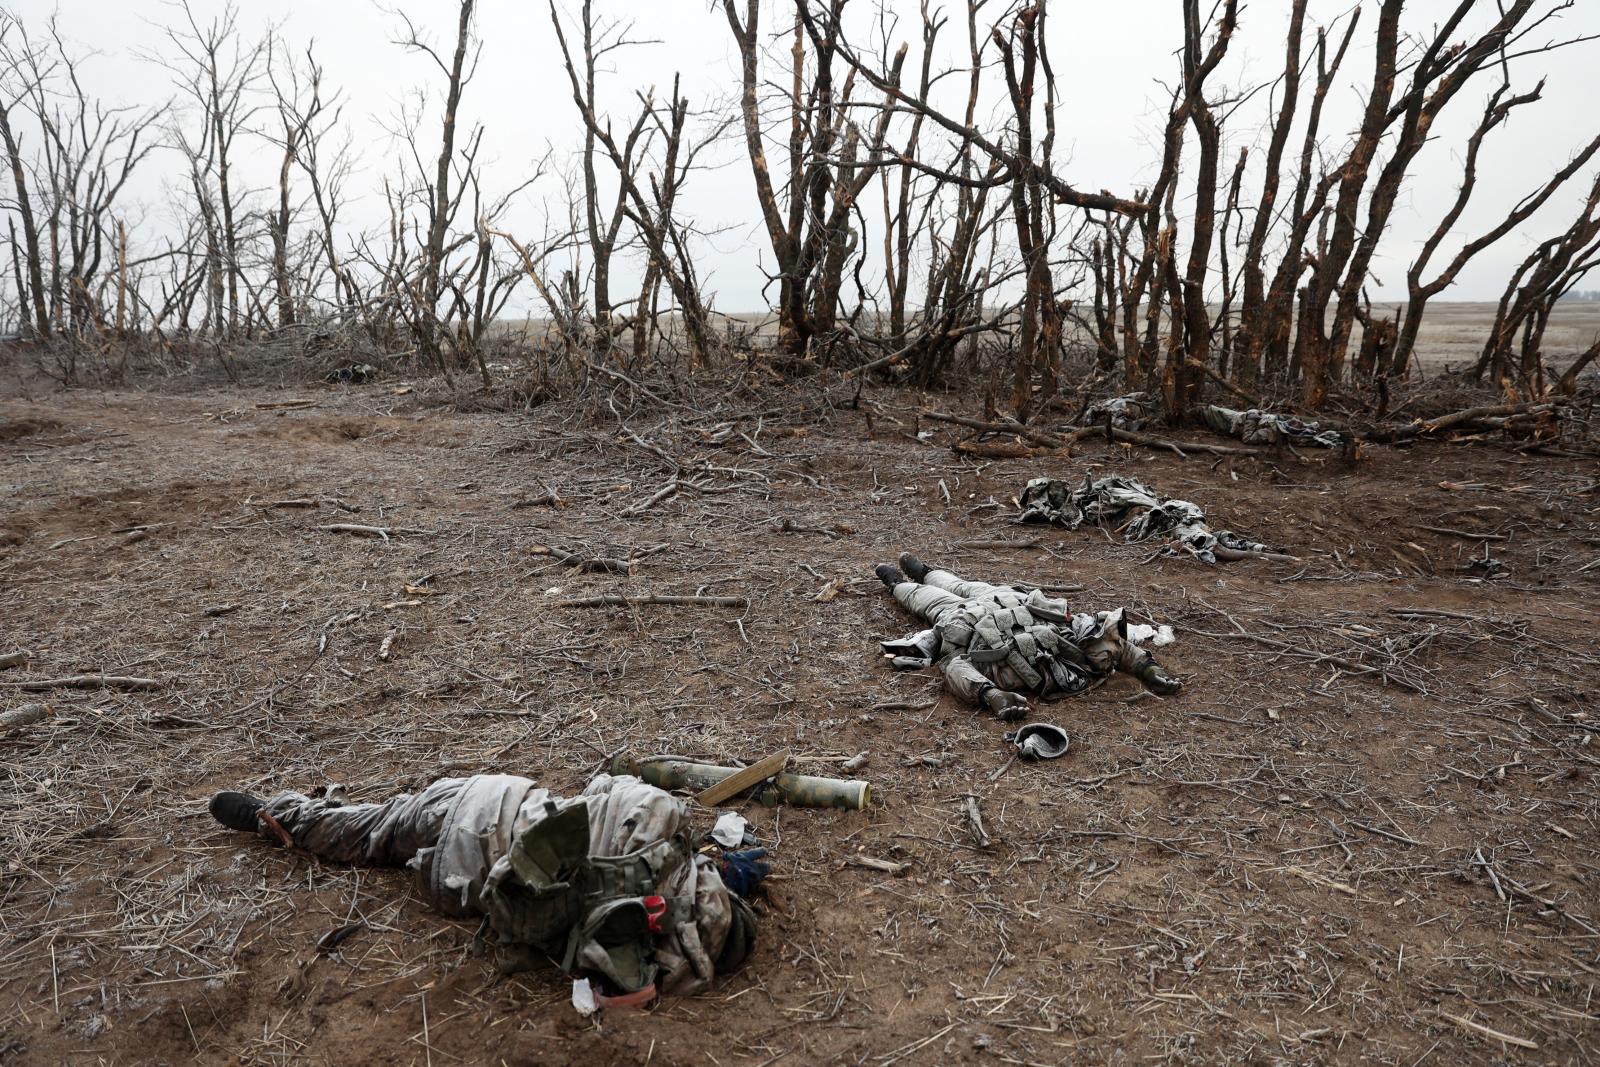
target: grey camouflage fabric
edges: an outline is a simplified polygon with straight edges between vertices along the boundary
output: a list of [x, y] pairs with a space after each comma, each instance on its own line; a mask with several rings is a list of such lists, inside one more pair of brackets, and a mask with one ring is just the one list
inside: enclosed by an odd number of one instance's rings
[[1088, 471], [1078, 487], [1065, 480], [1041, 478], [1030, 479], [1019, 498], [1021, 523], [1049, 523], [1075, 529], [1085, 522], [1120, 531], [1125, 542], [1134, 543], [1163, 538], [1162, 552], [1171, 555], [1186, 553], [1207, 564], [1217, 563], [1217, 548], [1253, 553], [1274, 551], [1267, 546], [1232, 531], [1212, 529], [1203, 510], [1192, 502], [1166, 497], [1133, 478], [1115, 475], [1096, 478]]
[[[686, 803], [634, 777], [599, 775], [577, 797], [559, 798], [519, 775], [477, 775], [437, 780], [415, 795], [400, 795], [380, 804], [347, 804], [337, 787], [324, 799], [287, 791], [271, 798], [264, 809], [301, 848], [329, 860], [413, 868], [419, 892], [438, 910], [453, 917], [484, 916], [495, 935], [503, 969], [523, 969], [548, 956], [574, 972], [603, 973], [625, 988], [641, 988], [653, 981], [661, 992], [689, 993], [709, 985], [738, 908], [748, 918], [748, 909], [725, 889], [713, 860], [689, 853]], [[649, 960], [621, 960], [639, 973], [616, 973], [619, 965], [584, 925], [605, 908], [579, 891], [581, 882], [625, 894], [655, 893], [667, 899], [669, 907]], [[263, 821], [260, 834], [275, 841], [275, 831]], [[569, 854], [574, 846], [588, 855]]]
[[1037, 591], [1023, 592], [1011, 587], [964, 580], [945, 570], [930, 569], [919, 582], [906, 579], [891, 589], [896, 601], [931, 627], [896, 641], [881, 642], [881, 648], [896, 669], [915, 670], [938, 664], [946, 687], [962, 701], [982, 707], [989, 689], [1049, 699], [1083, 692], [1098, 678], [1118, 670], [1130, 671], [1149, 654], [1127, 640], [1123, 609], [1073, 614], [1064, 602]]
[[1083, 420], [1086, 425], [1103, 426], [1109, 417], [1112, 427], [1129, 430], [1139, 430], [1147, 423], [1161, 419], [1164, 408], [1160, 398], [1147, 392], [1140, 391], [1095, 402], [1086, 409]]
[[[1218, 433], [1237, 438], [1246, 444], [1271, 446], [1283, 443], [1294, 445], [1334, 448], [1342, 447], [1343, 439], [1336, 430], [1323, 431], [1317, 423], [1256, 409], [1238, 410], [1216, 405], [1200, 407], [1200, 414], [1207, 426]], [[1139, 391], [1094, 402], [1085, 411], [1083, 422], [1089, 426], [1103, 426], [1108, 420], [1113, 427], [1134, 431], [1163, 418], [1165, 407], [1159, 395], [1144, 391]]]
[[1338, 432], [1332, 430], [1322, 431], [1317, 423], [1305, 421], [1289, 416], [1252, 409], [1242, 411], [1215, 405], [1208, 405], [1200, 408], [1200, 414], [1208, 426], [1216, 432], [1237, 438], [1246, 444], [1261, 445], [1276, 445], [1282, 443], [1293, 445], [1337, 448], [1342, 446], [1344, 440]]

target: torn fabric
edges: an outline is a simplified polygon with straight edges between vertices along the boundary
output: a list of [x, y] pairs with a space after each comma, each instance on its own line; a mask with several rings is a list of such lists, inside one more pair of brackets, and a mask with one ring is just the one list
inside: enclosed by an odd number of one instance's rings
[[1203, 510], [1192, 502], [1166, 497], [1135, 479], [1113, 474], [1096, 479], [1089, 471], [1076, 489], [1064, 479], [1035, 478], [1028, 482], [1019, 499], [1021, 523], [1053, 523], [1073, 530], [1087, 522], [1120, 532], [1124, 541], [1132, 544], [1161, 538], [1163, 554], [1187, 553], [1207, 564], [1217, 563], [1217, 548], [1250, 554], [1275, 552], [1268, 546], [1230, 530], [1213, 530]]
[[1337, 431], [1322, 430], [1318, 423], [1256, 409], [1239, 410], [1208, 404], [1200, 409], [1200, 414], [1208, 426], [1216, 432], [1240, 439], [1244, 444], [1261, 445], [1274, 445], [1285, 443], [1293, 445], [1337, 448], [1343, 446], [1343, 439]]

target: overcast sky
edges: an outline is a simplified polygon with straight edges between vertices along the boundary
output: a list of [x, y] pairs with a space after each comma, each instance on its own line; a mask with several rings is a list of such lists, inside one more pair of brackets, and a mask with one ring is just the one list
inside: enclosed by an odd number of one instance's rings
[[[1157, 159], [1154, 131], [1163, 120], [1180, 32], [1179, 0], [1052, 0], [1050, 48], [1061, 91], [1059, 168], [1075, 185], [1127, 194], [1153, 173]], [[239, 13], [240, 28], [252, 38], [274, 25], [295, 49], [314, 41], [329, 82], [342, 90], [364, 168], [353, 184], [361, 199], [353, 214], [374, 222], [383, 209], [376, 192], [397, 151], [389, 133], [409, 92], [439, 84], [431, 63], [392, 44], [400, 21], [387, 6], [364, 0], [250, 0]], [[480, 0], [477, 24], [483, 44], [480, 69], [463, 102], [461, 119], [485, 124], [489, 185], [512, 187], [550, 150], [558, 168], [567, 165], [580, 132], [543, 0]], [[1600, 127], [1593, 73], [1600, 60], [1600, 41], [1521, 61], [1511, 74], [1519, 91], [1547, 76], [1543, 102], [1520, 110], [1485, 148], [1476, 200], [1459, 227], [1465, 237], [1492, 224], [1516, 198], [1540, 184]], [[604, 99], [623, 109], [635, 89], [666, 91], [677, 71], [694, 106], [719, 113], [731, 104], [737, 85], [736, 55], [720, 5], [704, 0], [594, 0], [598, 13], [635, 20], [634, 36], [659, 42], [627, 50], [604, 76]], [[93, 55], [83, 68], [87, 88], [112, 102], [154, 107], [173, 96], [172, 75], [140, 56], [169, 50], [161, 27], [182, 16], [161, 0], [6, 0], [27, 25], [40, 27], [58, 9], [65, 36]], [[693, 177], [683, 208], [710, 232], [699, 268], [720, 309], [760, 308], [764, 241], [741, 143], [732, 140], [711, 158], [716, 167]], [[1408, 253], [1432, 228], [1459, 182], [1459, 150], [1497, 76], [1491, 71], [1456, 101], [1408, 181], [1372, 294], [1379, 299], [1402, 294]], [[1281, 67], [1288, 0], [1251, 0], [1243, 5], [1238, 36], [1214, 85], [1236, 87], [1269, 82]], [[1479, 258], [1445, 299], [1497, 299], [1512, 266], [1574, 210], [1588, 184], [1588, 173], [1527, 226]], [[158, 229], [168, 215], [163, 185], [177, 173], [175, 156], [153, 157], [133, 192], [139, 207], [126, 215]], [[546, 212], [560, 216], [559, 184], [550, 181], [531, 190], [502, 221], [521, 236], [538, 236]], [[394, 0], [443, 47], [451, 43], [457, 7], [455, 0]], [[274, 180], [278, 152], [261, 139], [240, 140], [241, 168], [258, 188]], [[1349, 81], [1335, 92], [1323, 127], [1333, 145], [1352, 126], [1361, 98]], [[1600, 0], [1583, 0], [1539, 38], [1600, 32]], [[1270, 99], [1262, 93], [1255, 113], [1245, 111], [1227, 131], [1225, 172], [1242, 144], [1260, 144], [1259, 118]], [[1369, 44], [1377, 12], [1368, 10], [1345, 71], [1370, 78]], [[1421, 33], [1455, 3], [1444, 0], [1412, 0], [1404, 26]], [[1311, 20], [1325, 23], [1350, 9], [1353, 0], [1311, 0]], [[908, 16], [893, 38], [916, 40], [915, 1], [900, 0]], [[959, 0], [944, 0], [955, 17], [946, 37], [964, 49]], [[202, 21], [222, 10], [223, 0], [192, 0]], [[427, 147], [437, 142], [436, 120], [430, 116], [421, 130]], [[1495, 3], [1483, 0], [1473, 26], [1492, 20]], [[781, 10], [767, 6], [764, 30], [783, 25]], [[859, 16], [871, 13], [871, 0], [853, 0]]]

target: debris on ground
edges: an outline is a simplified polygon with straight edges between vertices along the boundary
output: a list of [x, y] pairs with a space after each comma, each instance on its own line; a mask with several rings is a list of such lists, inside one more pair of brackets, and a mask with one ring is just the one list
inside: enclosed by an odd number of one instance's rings
[[[757, 787], [751, 798], [766, 806], [778, 805], [859, 810], [868, 806], [872, 787], [865, 781], [829, 778], [780, 772], [788, 753], [775, 765], [732, 768], [696, 762], [672, 756], [651, 756], [640, 759], [618, 756], [611, 763], [611, 773], [635, 775], [664, 790], [697, 790], [699, 803], [720, 803], [741, 790]], [[743, 785], [724, 796], [723, 790], [710, 794], [715, 799], [706, 801], [707, 792], [730, 780], [743, 781]]]
[[1075, 529], [1088, 522], [1110, 531], [1120, 531], [1124, 542], [1133, 543], [1161, 539], [1161, 553], [1168, 555], [1187, 554], [1204, 563], [1252, 558], [1291, 562], [1297, 559], [1233, 531], [1212, 529], [1204, 511], [1193, 502], [1167, 497], [1134, 478], [1114, 474], [1096, 478], [1087, 470], [1082, 483], [1076, 487], [1064, 479], [1034, 478], [1027, 483], [1018, 499], [1020, 523], [1047, 523]]
[[739, 847], [745, 842], [748, 826], [747, 819], [732, 811], [721, 813], [708, 836], [725, 849], [734, 849]]
[[1066, 732], [1059, 727], [1048, 723], [1031, 723], [1004, 735], [1004, 740], [1014, 745], [1019, 756], [1025, 759], [1056, 759], [1066, 754], [1070, 746], [1070, 740]]
[[0, 728], [12, 729], [36, 724], [48, 718], [52, 713], [49, 705], [38, 703], [27, 703], [0, 713]]
[[[0, 709], [48, 698], [58, 717], [0, 734], [0, 890], [9, 937], [0, 985], [0, 1055], [69, 1063], [137, 1051], [149, 1062], [366, 1062], [391, 1049], [431, 1062], [689, 1063], [709, 1048], [726, 1063], [1128, 1060], [1470, 1062], [1500, 1054], [1581, 1063], [1597, 1032], [1586, 996], [1595, 958], [1594, 855], [1600, 666], [1600, 496], [1592, 457], [1517, 454], [1476, 421], [1373, 450], [1361, 465], [1183, 457], [1090, 433], [1071, 441], [1072, 468], [1126, 473], [1318, 556], [1302, 567], [1130, 567], [1137, 550], [1040, 525], [1003, 544], [991, 515], [1035, 473], [1032, 460], [966, 461], [945, 449], [949, 425], [864, 426], [869, 403], [914, 411], [928, 396], [871, 385], [859, 410], [807, 388], [747, 393], [741, 381], [691, 395], [693, 411], [616, 393], [617, 412], [720, 492], [682, 490], [632, 518], [621, 514], [674, 475], [662, 459], [617, 438], [615, 413], [580, 396], [512, 415], [440, 409], [426, 387], [396, 404], [387, 386], [325, 388], [315, 406], [257, 408], [296, 394], [233, 383], [52, 391], [0, 401], [0, 418], [49, 415], [83, 433], [44, 454], [26, 440], [0, 447], [11, 507], [0, 509], [8, 644], [33, 649], [30, 665], [0, 673]], [[209, 825], [198, 799], [221, 787], [344, 779], [360, 800], [501, 764], [575, 795], [607, 754], [663, 752], [730, 767], [789, 748], [791, 771], [872, 779], [867, 811], [735, 808], [782, 849], [754, 957], [702, 999], [669, 999], [647, 1016], [578, 1016], [555, 966], [503, 978], [473, 943], [478, 922], [441, 920], [412, 889], [414, 872], [309, 860]], [[1130, 642], [1154, 610], [1182, 639], [1155, 654], [1189, 683], [1178, 698], [1158, 701], [1117, 675], [1066, 705], [1070, 753], [1055, 762], [1014, 759], [998, 725], [943, 695], [934, 673], [890, 673], [864, 635], [899, 636], [904, 614], [864, 571], [900, 544], [926, 544], [956, 571], [1017, 585], [1026, 577], [1076, 608], [1126, 604]], [[636, 577], [584, 571], [530, 585], [532, 542], [624, 560], [665, 542]], [[161, 689], [21, 692], [5, 681], [99, 673], [160, 679]], [[749, 607], [554, 607], [560, 597], [740, 595]], [[1417, 527], [1510, 535], [1489, 545], [1507, 576], [1476, 583], [1454, 570], [1482, 546]], [[316, 530], [336, 517], [436, 532], [383, 544]], [[104, 553], [109, 530], [161, 520], [184, 532]], [[699, 431], [728, 421], [757, 437], [768, 458], [741, 441], [702, 445]], [[1451, 397], [1398, 409], [1406, 422], [1497, 398]], [[1445, 1018], [1440, 1010], [1538, 1046], [1532, 1053]], [[368, 925], [330, 953], [313, 951], [331, 928]], [[1432, 573], [1408, 566], [1413, 537], [1434, 556]], [[964, 799], [972, 793], [990, 846], [981, 852]], [[842, 538], [781, 532], [794, 526], [862, 531]], [[809, 598], [838, 576], [852, 576], [830, 600]], [[840, 865], [852, 853], [900, 871]], [[962, 401], [962, 417], [1002, 418]], [[906, 438], [933, 426], [935, 448]], [[423, 606], [383, 612], [400, 595]]]

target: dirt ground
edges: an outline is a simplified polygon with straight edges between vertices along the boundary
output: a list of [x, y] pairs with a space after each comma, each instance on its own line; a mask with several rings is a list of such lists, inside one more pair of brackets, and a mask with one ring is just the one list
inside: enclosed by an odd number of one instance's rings
[[[1523, 454], [1496, 442], [1214, 460], [1088, 441], [1072, 454], [992, 461], [953, 454], [954, 428], [915, 419], [920, 397], [880, 390], [855, 409], [813, 387], [709, 394], [702, 404], [551, 404], [528, 415], [454, 414], [387, 380], [364, 386], [162, 392], [29, 390], [0, 401], [0, 650], [30, 648], [30, 664], [0, 673], [0, 709], [46, 699], [54, 717], [0, 737], [0, 1060], [23, 1063], [801, 1064], [1320, 1063], [1586, 1063], [1600, 1047], [1600, 869], [1594, 699], [1600, 688], [1600, 462]], [[379, 799], [443, 775], [507, 770], [575, 791], [609, 754], [669, 752], [733, 762], [788, 748], [817, 774], [862, 751], [877, 800], [863, 813], [743, 806], [776, 860], [755, 957], [708, 994], [585, 1022], [555, 969], [503, 978], [473, 948], [475, 927], [429, 913], [403, 873], [317, 864], [216, 826], [204, 809], [211, 791], [346, 785], [355, 799]], [[1007, 761], [1002, 725], [941, 697], [937, 676], [884, 668], [874, 641], [913, 630], [870, 572], [908, 548], [971, 577], [1082, 585], [1075, 606], [1134, 606], [1179, 631], [1159, 658], [1188, 683], [1176, 698], [1145, 698], [1127, 677], [1042, 711], [1073, 734], [1069, 757], [1044, 765]], [[1009, 501], [1029, 476], [1079, 477], [1086, 468], [1130, 473], [1303, 560], [1203, 566], [1085, 531], [1012, 527]], [[744, 595], [749, 608], [559, 608], [559, 599], [606, 592]], [[90, 671], [155, 678], [152, 691], [23, 691], [17, 683]], [[529, 550], [545, 544], [637, 558], [634, 576], [574, 574]], [[387, 542], [320, 529], [341, 521], [402, 529]], [[962, 812], [976, 795], [992, 844], [977, 847]], [[897, 876], [844, 863], [852, 854], [910, 865]], [[330, 952], [318, 940], [353, 922], [361, 928]], [[1488, 553], [1505, 567], [1489, 581], [1470, 562]], [[684, 488], [645, 507], [676, 475]]]

